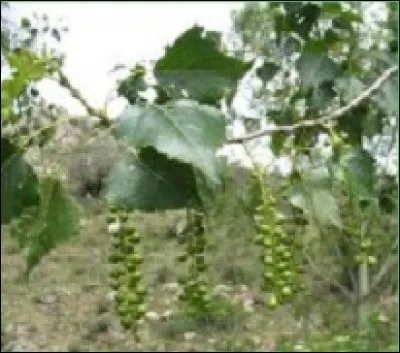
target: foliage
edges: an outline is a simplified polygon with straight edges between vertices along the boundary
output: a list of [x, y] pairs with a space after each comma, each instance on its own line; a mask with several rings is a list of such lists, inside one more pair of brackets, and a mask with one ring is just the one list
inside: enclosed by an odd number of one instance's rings
[[[257, 102], [263, 111], [260, 121], [275, 123], [276, 128], [258, 132], [258, 136], [271, 134], [274, 155], [291, 159], [292, 167], [286, 179], [271, 188], [261, 176], [255, 184], [257, 194], [244, 202], [262, 204], [255, 212], [259, 235], [257, 241], [263, 245], [264, 279], [275, 295], [270, 296], [270, 307], [278, 306], [277, 295], [289, 297], [297, 288], [303, 264], [314, 270], [325, 266], [313, 266], [316, 252], [320, 251], [319, 261], [338, 263], [358, 283], [350, 288], [334, 278], [319, 274], [320, 278], [337, 287], [350, 302], [361, 296], [358, 306], [360, 323], [366, 317], [365, 300], [380, 283], [393, 264], [392, 258], [394, 239], [391, 232], [379, 237], [382, 227], [379, 222], [383, 175], [375, 168], [379, 157], [363, 145], [364, 138], [394, 134], [398, 121], [396, 68], [391, 68], [398, 56], [392, 15], [378, 23], [388, 31], [370, 28], [364, 16], [364, 5], [352, 2], [271, 2], [260, 4], [250, 4], [234, 18], [244, 48], [264, 57], [262, 64], [229, 55], [222, 50], [220, 34], [196, 26], [182, 33], [155, 64], [152, 72], [158, 83], [147, 84], [145, 67], [135, 66], [128, 77], [119, 84], [118, 93], [128, 99], [129, 104], [116, 121], [111, 121], [104, 112], [92, 108], [62, 72], [63, 56], [34, 47], [40, 31], [26, 18], [21, 21], [21, 32], [29, 31], [28, 41], [22, 39], [12, 45], [6, 41], [2, 50], [11, 69], [11, 77], [2, 81], [1, 118], [5, 130], [1, 140], [2, 160], [2, 224], [12, 223], [12, 234], [26, 253], [27, 276], [44, 256], [60, 242], [69, 239], [79, 231], [79, 210], [60, 179], [54, 176], [36, 174], [24, 155], [32, 145], [41, 149], [54, 137], [57, 121], [31, 128], [27, 123], [40, 95], [34, 84], [46, 77], [56, 78], [101, 123], [92, 128], [95, 135], [102, 127], [116, 139], [122, 156], [93, 179], [104, 179], [106, 187], [98, 186], [110, 206], [149, 212], [181, 208], [198, 210], [202, 216], [189, 225], [195, 229], [182, 259], [191, 257], [190, 278], [184, 279], [186, 301], [195, 317], [220, 310], [208, 293], [203, 277], [205, 273], [205, 236], [203, 218], [223, 186], [221, 182], [222, 167], [215, 153], [227, 142], [225, 137], [226, 119], [221, 107], [224, 101], [228, 113], [238, 120], [232, 102], [242, 78], [248, 73], [260, 83]], [[125, 328], [140, 319], [146, 311], [143, 301], [127, 300], [140, 292], [136, 285], [141, 276], [134, 268], [125, 275], [136, 282], [119, 299], [129, 302], [122, 313]], [[282, 224], [286, 218], [306, 233], [301, 234], [304, 246], [294, 250], [297, 240], [288, 235]], [[151, 87], [158, 93], [154, 103], [142, 99], [139, 92]], [[317, 146], [322, 135], [329, 140], [330, 153], [325, 157]], [[135, 239], [136, 230], [128, 227], [121, 232], [122, 241]], [[251, 135], [240, 140], [247, 151], [246, 140], [262, 141]], [[59, 29], [49, 31], [58, 42], [61, 38]], [[342, 348], [342, 343], [334, 339], [331, 348]], [[279, 216], [278, 208], [284, 209], [285, 216]], [[260, 175], [272, 173], [265, 167]], [[366, 343], [356, 337], [357, 346]], [[249, 151], [255, 169], [259, 168]], [[50, 30], [44, 26], [42, 35]], [[388, 149], [398, 142], [392, 140]], [[389, 10], [399, 10], [388, 4]]]

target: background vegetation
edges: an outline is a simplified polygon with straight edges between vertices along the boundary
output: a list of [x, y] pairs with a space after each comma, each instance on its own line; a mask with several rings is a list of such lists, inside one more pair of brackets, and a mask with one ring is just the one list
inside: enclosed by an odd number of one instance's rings
[[[2, 2], [2, 64], [12, 68], [12, 76], [2, 81], [1, 201], [2, 205], [1, 265], [2, 269], [2, 351], [254, 351], [398, 351], [398, 176], [397, 172], [398, 126], [398, 2], [381, 2], [383, 18], [370, 19], [369, 10], [378, 3], [348, 2], [292, 2], [248, 3], [232, 16], [233, 30], [228, 40], [222, 41], [221, 35], [195, 26], [182, 33], [152, 68], [157, 84], [148, 83], [146, 70], [137, 64], [120, 84], [117, 92], [131, 103], [113, 123], [104, 112], [90, 106], [61, 70], [66, 55], [40, 45], [47, 34], [61, 41], [65, 28], [50, 28], [45, 17], [37, 22], [25, 18], [15, 27], [7, 20], [7, 3]], [[145, 285], [147, 306], [135, 332], [123, 329], [124, 319], [114, 305], [120, 292], [110, 289], [113, 217], [109, 205], [123, 206], [141, 239], [133, 254], [143, 256], [139, 278]], [[46, 77], [53, 77], [87, 108], [89, 117], [72, 117], [43, 98], [34, 83]], [[187, 291], [189, 266], [175, 260], [183, 257], [204, 258], [208, 268], [193, 275], [207, 278], [203, 298]], [[194, 208], [203, 215], [198, 236], [206, 242], [200, 253], [191, 253], [181, 244], [194, 236], [191, 214]], [[218, 148], [238, 149], [248, 157], [251, 169], [231, 163], [230, 158], [214, 157]], [[234, 107], [239, 95], [247, 95], [253, 115], [243, 116]], [[245, 136], [229, 136], [229, 128], [238, 123], [245, 127]], [[158, 94], [154, 102], [146, 101], [140, 92], [150, 87]], [[282, 247], [298, 260], [287, 263], [277, 255]], [[285, 159], [292, 168], [284, 173], [276, 166]], [[285, 234], [290, 243], [271, 238], [274, 233]], [[271, 239], [274, 259], [266, 261]], [[290, 301], [283, 298], [283, 288], [290, 289]], [[272, 160], [264, 162], [269, 147]], [[139, 294], [138, 285], [131, 292]], [[272, 267], [274, 278], [268, 279]], [[294, 278], [288, 285], [285, 278]]]

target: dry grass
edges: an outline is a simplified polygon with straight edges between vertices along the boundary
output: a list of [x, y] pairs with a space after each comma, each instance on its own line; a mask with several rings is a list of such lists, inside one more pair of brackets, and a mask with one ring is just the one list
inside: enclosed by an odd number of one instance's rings
[[[225, 279], [225, 283], [231, 282], [232, 291], [229, 296], [235, 304], [231, 304], [226, 314], [210, 321], [204, 320], [191, 320], [184, 315], [176, 314], [167, 319], [162, 319], [162, 313], [178, 313], [177, 294], [173, 285], [179, 272], [173, 259], [180, 250], [174, 239], [169, 239], [160, 225], [164, 219], [164, 224], [178, 216], [165, 214], [161, 216], [137, 216], [138, 227], [146, 236], [142, 246], [146, 254], [143, 272], [149, 288], [149, 310], [160, 315], [158, 320], [145, 320], [141, 327], [141, 343], [135, 343], [132, 335], [122, 330], [114, 313], [107, 283], [108, 266], [107, 261], [108, 239], [104, 218], [100, 215], [88, 219], [79, 237], [58, 247], [48, 255], [32, 273], [29, 283], [20, 280], [24, 265], [22, 256], [16, 248], [6, 229], [2, 229], [1, 259], [2, 311], [7, 317], [5, 328], [8, 341], [24, 342], [27, 349], [38, 351], [199, 351], [238, 351], [264, 350], [273, 348], [274, 336], [288, 326], [288, 315], [279, 312], [267, 317], [264, 310], [254, 304], [254, 312], [250, 314], [243, 309], [242, 300], [253, 293], [252, 283], [246, 283], [247, 287], [235, 282], [235, 268], [244, 267], [244, 273], [240, 276], [246, 279], [246, 270], [250, 278], [255, 277], [254, 266], [257, 262], [251, 254], [242, 254], [236, 265], [232, 265], [232, 254], [240, 255], [237, 250], [214, 247], [215, 262], [209, 273], [215, 284]], [[24, 350], [22, 342], [18, 350]], [[241, 246], [237, 242], [230, 246]]]

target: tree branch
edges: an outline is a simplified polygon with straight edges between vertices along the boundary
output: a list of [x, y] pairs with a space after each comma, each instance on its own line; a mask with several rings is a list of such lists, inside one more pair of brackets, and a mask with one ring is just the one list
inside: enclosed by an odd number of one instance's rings
[[89, 115], [98, 117], [100, 120], [100, 125], [104, 126], [105, 127], [109, 127], [111, 124], [110, 120], [105, 113], [90, 106], [88, 102], [86, 101], [78, 90], [78, 89], [74, 88], [64, 73], [60, 70], [58, 70], [59, 77], [59, 81], [58, 81], [61, 86], [66, 88], [70, 93], [72, 97], [76, 98], [84, 107], [87, 111]]
[[319, 125], [323, 125], [339, 118], [361, 104], [364, 101], [369, 98], [378, 91], [385, 82], [398, 70], [398, 66], [393, 66], [385, 71], [373, 84], [352, 101], [343, 107], [326, 116], [316, 119], [304, 120], [292, 125], [284, 125], [267, 128], [241, 137], [229, 139], [227, 142], [231, 144], [236, 143], [242, 143], [245, 141], [264, 136], [274, 132], [291, 132], [300, 128], [317, 126]]
[[313, 263], [311, 259], [308, 255], [304, 253], [304, 256], [311, 271], [315, 277], [317, 277], [323, 282], [328, 285], [330, 285], [336, 287], [344, 297], [351, 301], [354, 301], [354, 295], [342, 285], [331, 277], [318, 271], [317, 266]]

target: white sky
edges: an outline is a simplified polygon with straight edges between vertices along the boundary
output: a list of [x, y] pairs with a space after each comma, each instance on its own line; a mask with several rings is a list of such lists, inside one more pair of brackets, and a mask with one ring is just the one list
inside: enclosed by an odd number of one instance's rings
[[[121, 63], [132, 66], [137, 62], [157, 59], [163, 55], [164, 47], [184, 31], [196, 23], [210, 30], [229, 31], [231, 24], [231, 10], [242, 7], [244, 2], [83, 2], [56, 2], [10, 2], [17, 15], [31, 17], [34, 12], [41, 16], [45, 12], [53, 22], [62, 17], [70, 31], [62, 36], [62, 48], [67, 56], [64, 69], [70, 80], [82, 93], [89, 103], [98, 108], [102, 107], [111, 89], [115, 87], [116, 75], [108, 73], [116, 64]], [[52, 82], [43, 82], [40, 87], [43, 95], [50, 101], [63, 105], [72, 114], [85, 114], [83, 108], [62, 89]], [[122, 107], [120, 101], [110, 105], [110, 114], [115, 116]]]

